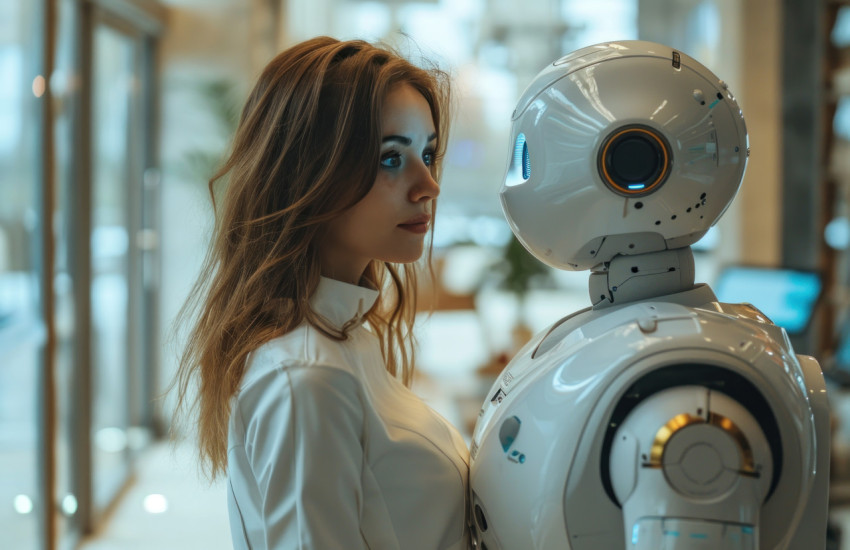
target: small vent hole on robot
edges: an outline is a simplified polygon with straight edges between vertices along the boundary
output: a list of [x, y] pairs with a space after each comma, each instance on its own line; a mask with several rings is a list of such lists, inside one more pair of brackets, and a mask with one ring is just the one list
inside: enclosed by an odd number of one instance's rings
[[474, 510], [475, 519], [480, 531], [484, 532], [487, 530], [488, 526], [486, 518], [484, 515], [483, 511], [477, 503]]
[[677, 219], [677, 215], [672, 215], [671, 218], [671, 220], [675, 220]]
[[640, 209], [643, 207], [643, 203], [639, 201], [635, 203], [634, 206], [636, 209]]
[[632, 249], [636, 246], [633, 244], [629, 244], [628, 247], [630, 249]]
[[716, 95], [718, 99], [722, 99], [723, 97], [723, 96], [719, 91]]
[[668, 270], [668, 272], [675, 272], [676, 270], [676, 268], [674, 267], [670, 267]]
[[700, 216], [700, 219], [704, 219], [704, 216]]
[[705, 200], [706, 196], [707, 196], [706, 193], [702, 193], [700, 197], [701, 200]]
[[655, 225], [660, 225], [661, 223], [661, 221], [660, 220], [656, 220], [655, 223]]
[[686, 212], [690, 213], [692, 210], [692, 208], [690, 207], [688, 208], [687, 208]]
[[595, 250], [591, 250], [590, 253], [592, 255], [596, 253], [596, 251]]
[[695, 208], [697, 208], [697, 210], [700, 206], [700, 203], [696, 203], [698, 204], [695, 204]]
[[705, 105], [705, 101], [701, 101], [700, 104], [701, 105]]
[[639, 272], [639, 268], [637, 266], [633, 266], [631, 269], [632, 274], [633, 273], [637, 273]]

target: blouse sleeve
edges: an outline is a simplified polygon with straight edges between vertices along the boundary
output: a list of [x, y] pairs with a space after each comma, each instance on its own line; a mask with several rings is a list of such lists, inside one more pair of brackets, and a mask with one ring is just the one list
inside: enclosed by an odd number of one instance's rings
[[[357, 380], [347, 372], [335, 368], [312, 365], [276, 369], [246, 392], [257, 395], [252, 404], [248, 395], [240, 395], [240, 405], [245, 427], [245, 447], [262, 499], [262, 518], [268, 549], [354, 549], [364, 547], [360, 530], [361, 482], [364, 414]], [[244, 405], [250, 405], [250, 414]]]

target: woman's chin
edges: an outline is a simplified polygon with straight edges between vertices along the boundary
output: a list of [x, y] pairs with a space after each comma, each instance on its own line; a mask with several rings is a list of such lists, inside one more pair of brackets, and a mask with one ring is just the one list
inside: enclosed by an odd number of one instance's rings
[[384, 261], [392, 263], [403, 264], [413, 263], [419, 260], [422, 256], [424, 249], [423, 245], [415, 249], [400, 251], [396, 254], [389, 255]]

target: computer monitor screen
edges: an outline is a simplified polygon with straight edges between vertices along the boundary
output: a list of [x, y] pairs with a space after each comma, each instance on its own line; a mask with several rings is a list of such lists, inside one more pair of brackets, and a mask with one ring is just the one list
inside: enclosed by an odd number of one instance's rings
[[817, 273], [786, 269], [777, 269], [746, 267], [730, 267], [721, 271], [714, 291], [721, 302], [736, 303], [746, 302], [753, 304], [776, 324], [784, 328], [790, 334], [798, 334], [805, 330], [812, 316], [816, 302], [821, 292], [822, 283]]

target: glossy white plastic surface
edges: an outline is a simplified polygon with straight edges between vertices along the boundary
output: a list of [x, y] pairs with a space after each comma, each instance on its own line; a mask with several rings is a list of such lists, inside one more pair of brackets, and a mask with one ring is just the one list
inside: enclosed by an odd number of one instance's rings
[[[478, 519], [478, 536], [489, 550], [567, 549], [584, 550], [627, 548], [624, 512], [606, 490], [603, 480], [603, 445], [615, 407], [632, 384], [661, 368], [706, 365], [731, 371], [753, 385], [768, 404], [777, 426], [782, 465], [768, 498], [764, 500], [764, 481], [771, 477], [769, 460], [764, 459], [763, 441], [744, 414], [735, 419], [753, 442], [765, 477], [750, 490], [734, 482], [730, 487], [752, 496], [752, 503], [686, 498], [644, 499], [640, 517], [695, 518], [753, 528], [751, 535], [761, 549], [822, 548], [825, 540], [827, 462], [829, 444], [827, 400], [817, 363], [794, 355], [785, 333], [751, 306], [708, 302], [694, 308], [694, 303], [712, 293], [704, 285], [691, 291], [646, 302], [580, 312], [538, 334], [515, 357], [492, 388], [480, 414], [471, 445], [471, 490], [475, 517], [484, 518], [485, 531]], [[690, 403], [677, 402], [685, 413], [698, 406], [698, 397]], [[498, 436], [507, 422], [511, 438]], [[724, 413], [735, 417], [734, 408], [724, 406]], [[639, 474], [634, 472], [636, 489], [640, 487]], [[650, 436], [661, 427], [652, 425]]]
[[[644, 41], [625, 41], [587, 47], [560, 59], [541, 72], [523, 94], [514, 113], [510, 142], [510, 161], [500, 194], [504, 212], [516, 236], [531, 253], [550, 266], [570, 270], [588, 269], [621, 254], [655, 251], [692, 245], [714, 224], [735, 196], [744, 173], [748, 154], [748, 140], [742, 113], [729, 89], [713, 73], [688, 56], [677, 51], [678, 67], [673, 64], [674, 49]], [[611, 190], [599, 175], [598, 160], [601, 143], [614, 132], [633, 123], [651, 128], [669, 142], [672, 167], [667, 179], [652, 194], [626, 197]], [[605, 246], [606, 236], [630, 234], [633, 238], [613, 246]], [[525, 151], [529, 163], [523, 165]]]

